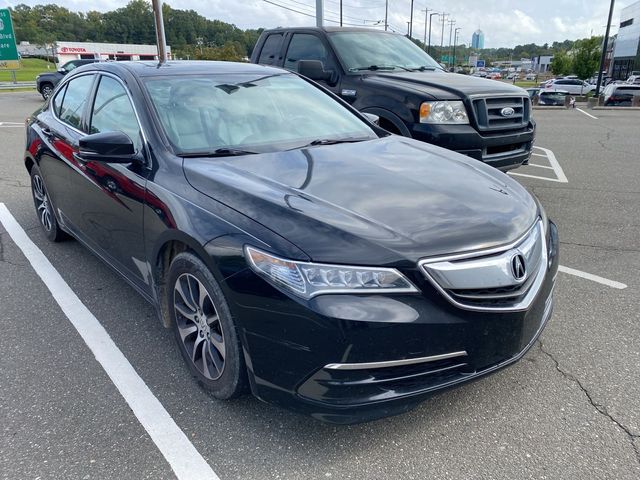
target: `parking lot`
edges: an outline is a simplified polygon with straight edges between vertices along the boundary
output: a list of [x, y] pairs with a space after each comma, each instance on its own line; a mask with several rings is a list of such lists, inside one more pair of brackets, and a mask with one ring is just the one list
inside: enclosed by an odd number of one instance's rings
[[[206, 462], [211, 470], [194, 468], [192, 478], [249, 479], [640, 479], [640, 243], [640, 111], [535, 110], [537, 147], [530, 165], [514, 171], [512, 176], [537, 195], [560, 230], [561, 256], [554, 315], [537, 345], [517, 364], [485, 379], [436, 395], [410, 413], [366, 424], [344, 427], [331, 426], [264, 404], [249, 396], [225, 403], [209, 397], [190, 377], [170, 331], [162, 328], [152, 308], [116, 274], [75, 240], [51, 245], [40, 230], [31, 199], [29, 177], [22, 163], [25, 117], [42, 105], [40, 95], [30, 92], [0, 94], [0, 200], [90, 313], [101, 325], [156, 400], [186, 437], [175, 444], [175, 456]], [[0, 415], [3, 435], [0, 441], [0, 477], [10, 479], [177, 478], [157, 443], [168, 439], [169, 430], [151, 431], [138, 420], [116, 386], [56, 301], [15, 240], [15, 231], [0, 221]]]

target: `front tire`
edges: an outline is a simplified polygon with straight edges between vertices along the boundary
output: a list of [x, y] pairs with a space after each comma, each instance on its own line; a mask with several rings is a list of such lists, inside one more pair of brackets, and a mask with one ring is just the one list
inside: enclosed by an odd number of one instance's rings
[[192, 375], [203, 388], [219, 399], [229, 399], [243, 394], [247, 388], [246, 370], [237, 329], [221, 289], [204, 262], [190, 252], [182, 252], [174, 257], [170, 265], [167, 278], [166, 301], [170, 316], [173, 330], [181, 352]]
[[33, 165], [30, 173], [31, 177], [31, 185], [32, 195], [40, 226], [48, 239], [53, 242], [59, 242], [67, 238], [66, 234], [60, 227], [55, 216], [53, 207], [41, 173], [37, 165]]
[[48, 83], [46, 83], [42, 85], [41, 90], [41, 94], [44, 100], [46, 100], [50, 97], [53, 92], [54, 88], [52, 84]]

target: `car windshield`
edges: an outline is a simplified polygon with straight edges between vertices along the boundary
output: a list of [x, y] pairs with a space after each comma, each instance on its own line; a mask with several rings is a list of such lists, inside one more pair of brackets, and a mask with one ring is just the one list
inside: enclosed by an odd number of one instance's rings
[[329, 34], [329, 39], [348, 72], [353, 72], [365, 70], [433, 70], [442, 70], [436, 61], [406, 37], [400, 35], [377, 32], [337, 32]]
[[342, 105], [320, 90], [299, 77], [291, 74], [260, 76], [253, 74], [236, 74], [232, 75], [214, 75], [151, 77], [144, 82], [168, 138], [179, 155], [232, 155], [270, 152], [298, 148], [312, 144], [316, 145], [373, 139], [378, 137], [368, 125]]

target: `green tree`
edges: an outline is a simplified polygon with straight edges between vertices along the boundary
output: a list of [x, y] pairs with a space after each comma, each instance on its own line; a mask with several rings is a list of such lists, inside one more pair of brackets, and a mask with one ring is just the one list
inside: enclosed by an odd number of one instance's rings
[[602, 37], [592, 37], [590, 38], [576, 41], [575, 44], [574, 69], [576, 75], [582, 79], [587, 79], [593, 75], [598, 71], [601, 52]]
[[571, 73], [572, 67], [572, 61], [566, 52], [562, 51], [555, 53], [551, 62], [551, 70], [553, 74], [558, 76], [562, 75], [566, 75]]

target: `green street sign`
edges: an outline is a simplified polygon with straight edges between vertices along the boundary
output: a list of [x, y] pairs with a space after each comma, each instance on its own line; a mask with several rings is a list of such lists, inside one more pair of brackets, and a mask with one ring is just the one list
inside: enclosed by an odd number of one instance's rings
[[19, 60], [19, 56], [17, 50], [14, 31], [9, 9], [0, 9], [0, 69], [3, 65], [5, 68], [10, 64], [15, 64], [15, 62]]

